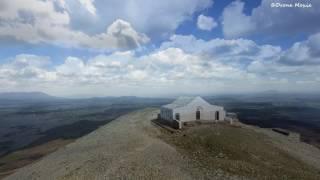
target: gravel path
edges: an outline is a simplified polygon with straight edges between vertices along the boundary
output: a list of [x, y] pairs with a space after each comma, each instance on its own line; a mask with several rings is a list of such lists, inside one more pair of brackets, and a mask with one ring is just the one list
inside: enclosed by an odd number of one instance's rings
[[28, 180], [35, 179], [131, 179], [193, 179], [189, 173], [184, 169], [186, 163], [179, 153], [174, 148], [155, 137], [160, 130], [150, 124], [150, 119], [156, 116], [158, 110], [154, 109], [146, 109], [141, 111], [137, 111], [121, 117], [100, 128], [88, 135], [83, 137], [61, 149], [47, 156], [38, 162], [25, 167], [19, 170], [14, 174], [5, 179], [24, 179]]

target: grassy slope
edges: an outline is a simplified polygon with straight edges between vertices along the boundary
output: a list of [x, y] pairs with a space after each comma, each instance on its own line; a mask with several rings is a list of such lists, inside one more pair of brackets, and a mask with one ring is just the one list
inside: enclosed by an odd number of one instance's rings
[[320, 172], [298, 160], [292, 157], [287, 153], [277, 148], [271, 144], [267, 137], [248, 129], [232, 127], [231, 126], [219, 124], [213, 126], [203, 125], [197, 126], [183, 130], [181, 133], [169, 134], [164, 132], [160, 137], [170, 144], [174, 145], [178, 150], [192, 161], [192, 163], [198, 164], [203, 173], [210, 174], [210, 172], [218, 170], [234, 175], [242, 176], [261, 179], [320, 179]]

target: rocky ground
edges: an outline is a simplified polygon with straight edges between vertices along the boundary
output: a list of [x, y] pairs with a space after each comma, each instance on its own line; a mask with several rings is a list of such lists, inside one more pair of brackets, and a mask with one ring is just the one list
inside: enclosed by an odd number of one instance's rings
[[[173, 146], [190, 161], [204, 174], [206, 179], [220, 175], [220, 177], [230, 177], [230, 175], [237, 176], [240, 178], [261, 179], [320, 179], [319, 165], [312, 162], [319, 160], [320, 151], [309, 145], [295, 141], [294, 143], [284, 136], [279, 138], [276, 133], [272, 138], [263, 133], [255, 132], [257, 127], [237, 127], [222, 123], [217, 124], [199, 124], [192, 127], [187, 127], [181, 132], [172, 134], [168, 133], [164, 133], [159, 137]], [[301, 149], [289, 149], [295, 147], [303, 148]], [[268, 130], [269, 134], [275, 133]], [[282, 144], [277, 142], [283, 141]], [[217, 174], [217, 169], [220, 172]]]
[[276, 133], [270, 129], [260, 128], [253, 126], [243, 125], [245, 129], [246, 128], [254, 130], [256, 132], [261, 133], [269, 137], [269, 140], [277, 147], [283, 150], [289, 154], [309, 165], [315, 167], [320, 173], [320, 149], [314, 146], [307, 143], [302, 142], [298, 142], [289, 138], [289, 139], [285, 136], [281, 134], [277, 133]]
[[150, 124], [150, 120], [157, 110], [152, 110], [148, 109], [141, 111], [132, 113], [125, 115], [88, 135], [44, 158], [40, 161], [36, 163], [23, 168], [6, 179], [100, 179], [130, 179], [134, 178], [138, 179], [142, 178], [147, 179], [173, 179], [177, 178], [184, 179], [191, 179], [191, 176], [183, 169], [184, 161], [180, 154], [172, 147], [154, 136], [160, 131]]
[[[172, 133], [152, 124], [150, 120], [155, 118], [159, 110], [149, 108], [124, 115], [108, 124], [66, 146], [34, 163], [20, 169], [15, 173], [5, 179], [101, 179], [258, 179], [262, 177], [266, 179], [276, 179], [282, 171], [285, 175], [280, 179], [288, 179], [293, 176], [304, 177], [308, 179], [320, 179], [319, 166], [315, 163], [304, 163], [309, 160], [302, 156], [294, 156], [286, 151], [292, 147], [280, 149], [272, 142], [271, 138], [262, 133], [255, 132], [249, 128], [237, 128], [224, 125], [208, 125], [188, 128], [182, 131]], [[306, 146], [305, 152], [315, 159], [320, 157], [320, 151], [310, 150]], [[278, 167], [276, 177], [271, 171]], [[273, 159], [267, 162], [262, 153], [266, 153], [266, 158]], [[288, 168], [294, 168], [287, 171], [284, 163], [288, 163]], [[240, 171], [249, 171], [244, 173]], [[298, 169], [298, 173], [294, 172]]]
[[5, 156], [0, 158], [0, 179], [4, 178], [4, 177], [14, 173], [14, 172], [20, 168], [32, 163], [53, 152], [69, 143], [73, 142], [73, 140], [57, 139], [59, 140], [54, 140], [41, 145], [25, 149], [22, 149], [9, 154]]

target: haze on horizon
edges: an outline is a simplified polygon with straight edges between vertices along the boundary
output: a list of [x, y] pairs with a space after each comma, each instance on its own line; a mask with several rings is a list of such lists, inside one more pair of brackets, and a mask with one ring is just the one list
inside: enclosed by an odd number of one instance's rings
[[[117, 0], [49, 0], [45, 1], [33, 0], [1, 0], [0, 5], [0, 92], [39, 91], [58, 96], [70, 97], [85, 96], [159, 96], [181, 94], [211, 94], [261, 92], [273, 89], [280, 92], [302, 92], [307, 93], [316, 92], [320, 87], [320, 0], [303, 0], [299, 3], [312, 3], [312, 8], [280, 8], [270, 7], [276, 0], [263, 0], [259, 1], [241, 0], [216, 1], [210, 0], [190, 0], [187, 4], [184, 0], [141, 1]], [[281, 0], [276, 2], [295, 3], [295, 0]]]

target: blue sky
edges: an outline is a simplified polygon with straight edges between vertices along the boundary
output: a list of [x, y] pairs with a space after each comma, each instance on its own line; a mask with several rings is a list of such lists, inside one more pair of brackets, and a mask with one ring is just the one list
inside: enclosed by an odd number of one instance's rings
[[[293, 0], [230, 0], [226, 1], [202, 0], [191, 0], [186, 3], [182, 0], [165, 0], [157, 2], [148, 0], [129, 1], [104, 0], [48, 0], [44, 1], [34, 0], [2, 0], [0, 4], [0, 82], [0, 91], [41, 91], [60, 96], [114, 96], [127, 95], [150, 96], [162, 96], [174, 94], [207, 94], [253, 92], [273, 89], [286, 92], [316, 92], [320, 87], [320, 10], [320, 2], [315, 0], [298, 1], [305, 7], [284, 7], [285, 5], [298, 3]], [[275, 2], [278, 7], [271, 7]]]

